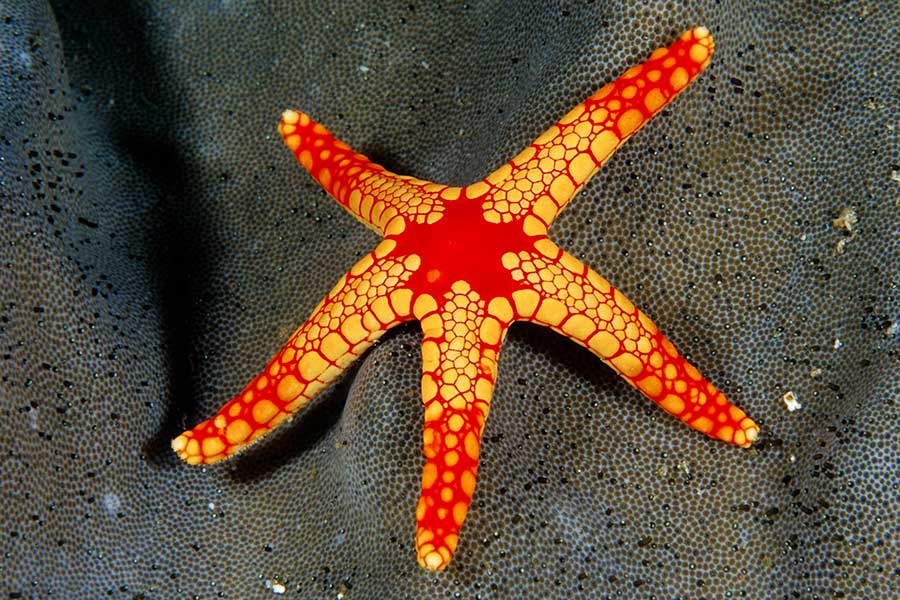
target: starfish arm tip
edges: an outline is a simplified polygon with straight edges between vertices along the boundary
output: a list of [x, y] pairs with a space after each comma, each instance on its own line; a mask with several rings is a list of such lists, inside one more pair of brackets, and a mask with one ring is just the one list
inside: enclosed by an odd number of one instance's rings
[[292, 125], [296, 125], [300, 119], [300, 118], [303, 113], [294, 110], [288, 109], [282, 112], [282, 122], [286, 124]]
[[450, 559], [445, 557], [439, 552], [435, 550], [431, 550], [426, 552], [419, 551], [417, 557], [418, 562], [422, 568], [434, 571], [442, 571], [448, 566]]
[[[220, 451], [215, 451], [214, 447], [221, 443], [213, 438], [205, 438], [202, 434], [194, 435], [199, 431], [199, 427], [195, 430], [187, 431], [178, 436], [171, 441], [171, 448], [181, 460], [191, 465], [211, 464], [220, 460], [227, 456]], [[208, 457], [204, 456], [203, 451], [208, 451], [213, 450], [213, 454]]]
[[758, 439], [759, 433], [759, 426], [749, 418], [745, 418], [741, 425], [746, 439], [745, 443], [739, 445], [744, 448], [750, 448], [754, 442]]
[[704, 26], [698, 26], [693, 28], [690, 32], [695, 39], [700, 40], [708, 39], [711, 44], [713, 40], [710, 32], [708, 28]]

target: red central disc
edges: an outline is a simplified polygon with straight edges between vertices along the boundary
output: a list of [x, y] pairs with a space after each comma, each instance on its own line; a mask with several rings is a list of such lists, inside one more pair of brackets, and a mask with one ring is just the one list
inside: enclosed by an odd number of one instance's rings
[[392, 237], [398, 243], [392, 254], [399, 257], [415, 253], [421, 257], [422, 267], [411, 277], [408, 287], [440, 298], [456, 280], [464, 280], [485, 299], [507, 295], [522, 286], [513, 280], [508, 270], [502, 266], [501, 256], [509, 251], [533, 250], [533, 244], [537, 237], [527, 236], [522, 230], [521, 222], [493, 224], [484, 219], [480, 199], [463, 199], [453, 202], [448, 202], [442, 218], [432, 225], [410, 223], [402, 234]]

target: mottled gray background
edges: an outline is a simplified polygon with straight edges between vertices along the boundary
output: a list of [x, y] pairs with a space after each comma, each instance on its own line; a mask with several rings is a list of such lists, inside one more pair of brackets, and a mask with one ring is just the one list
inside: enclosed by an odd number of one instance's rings
[[[878, 598], [898, 585], [900, 322], [900, 143], [900, 10], [893, 0], [861, 2], [413, 2], [402, 3], [92, 2], [4, 2], [0, 7], [0, 275], [0, 590], [5, 598], [474, 598], [555, 597], [627, 598]], [[170, 437], [208, 416], [253, 376], [349, 266], [372, 248], [377, 238], [325, 196], [284, 148], [274, 129], [283, 108], [305, 109], [358, 149], [395, 171], [456, 185], [479, 179], [515, 153], [586, 96], [686, 29], [706, 24], [717, 39], [713, 62], [700, 79], [622, 149], [555, 223], [550, 236], [626, 292], [700, 369], [763, 427], [763, 440], [748, 451], [712, 441], [655, 408], [590, 354], [546, 329], [518, 324], [505, 345], [473, 503], [454, 562], [443, 574], [427, 573], [414, 562], [414, 513], [422, 461], [418, 326], [411, 323], [390, 333], [303, 415], [249, 453], [213, 468], [188, 468], [167, 450]], [[860, 219], [852, 234], [831, 223], [848, 206]], [[779, 399], [793, 390], [804, 408], [790, 414]]]

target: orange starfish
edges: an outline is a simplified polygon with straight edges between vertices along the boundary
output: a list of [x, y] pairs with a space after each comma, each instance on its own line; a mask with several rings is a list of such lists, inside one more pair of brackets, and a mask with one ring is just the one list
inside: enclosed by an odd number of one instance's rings
[[430, 569], [443, 569], [450, 561], [474, 491], [481, 438], [496, 377], [499, 350], [510, 325], [519, 320], [544, 325], [589, 349], [651, 400], [698, 431], [745, 448], [757, 437], [759, 427], [680, 356], [651, 320], [602, 277], [547, 239], [552, 221], [618, 147], [689, 84], [709, 62], [714, 43], [706, 28], [695, 28], [586, 99], [517, 156], [482, 180], [460, 189], [391, 173], [355, 152], [301, 112], [285, 111], [279, 130], [294, 156], [338, 203], [385, 238], [374, 250], [353, 266], [263, 370], [213, 417], [175, 438], [171, 447], [190, 464], [214, 463], [236, 453], [300, 411], [387, 330], [400, 323], [418, 318], [423, 329], [421, 394], [424, 407], [424, 465], [418, 506], [416, 544], [419, 564]]

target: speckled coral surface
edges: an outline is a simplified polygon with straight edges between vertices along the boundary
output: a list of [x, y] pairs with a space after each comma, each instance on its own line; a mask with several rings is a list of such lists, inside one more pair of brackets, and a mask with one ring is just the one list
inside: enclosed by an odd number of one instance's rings
[[[0, 9], [0, 196], [0, 591], [8, 598], [195, 598], [822, 597], [884, 597], [897, 586], [900, 389], [898, 61], [897, 7], [889, 1], [836, 3], [467, 3], [406, 3], [383, 9], [362, 3], [216, 4], [7, 4]], [[393, 330], [305, 414], [249, 453], [210, 469], [189, 468], [169, 453], [168, 438], [209, 415], [253, 376], [346, 269], [377, 240], [323, 194], [282, 146], [274, 127], [283, 108], [302, 108], [361, 151], [395, 171], [453, 184], [468, 184], [510, 157], [583, 98], [693, 25], [707, 25], [717, 40], [713, 62], [697, 82], [623, 148], [558, 219], [550, 236], [626, 292], [706, 375], [763, 427], [764, 439], [748, 452], [709, 440], [658, 410], [587, 352], [542, 328], [516, 325], [506, 341], [482, 454], [478, 485], [454, 562], [443, 574], [426, 573], [413, 558], [414, 511], [421, 467], [420, 334], [415, 324]], [[851, 233], [831, 223], [848, 206], [859, 216]], [[789, 413], [780, 399], [792, 390], [803, 408]]]

